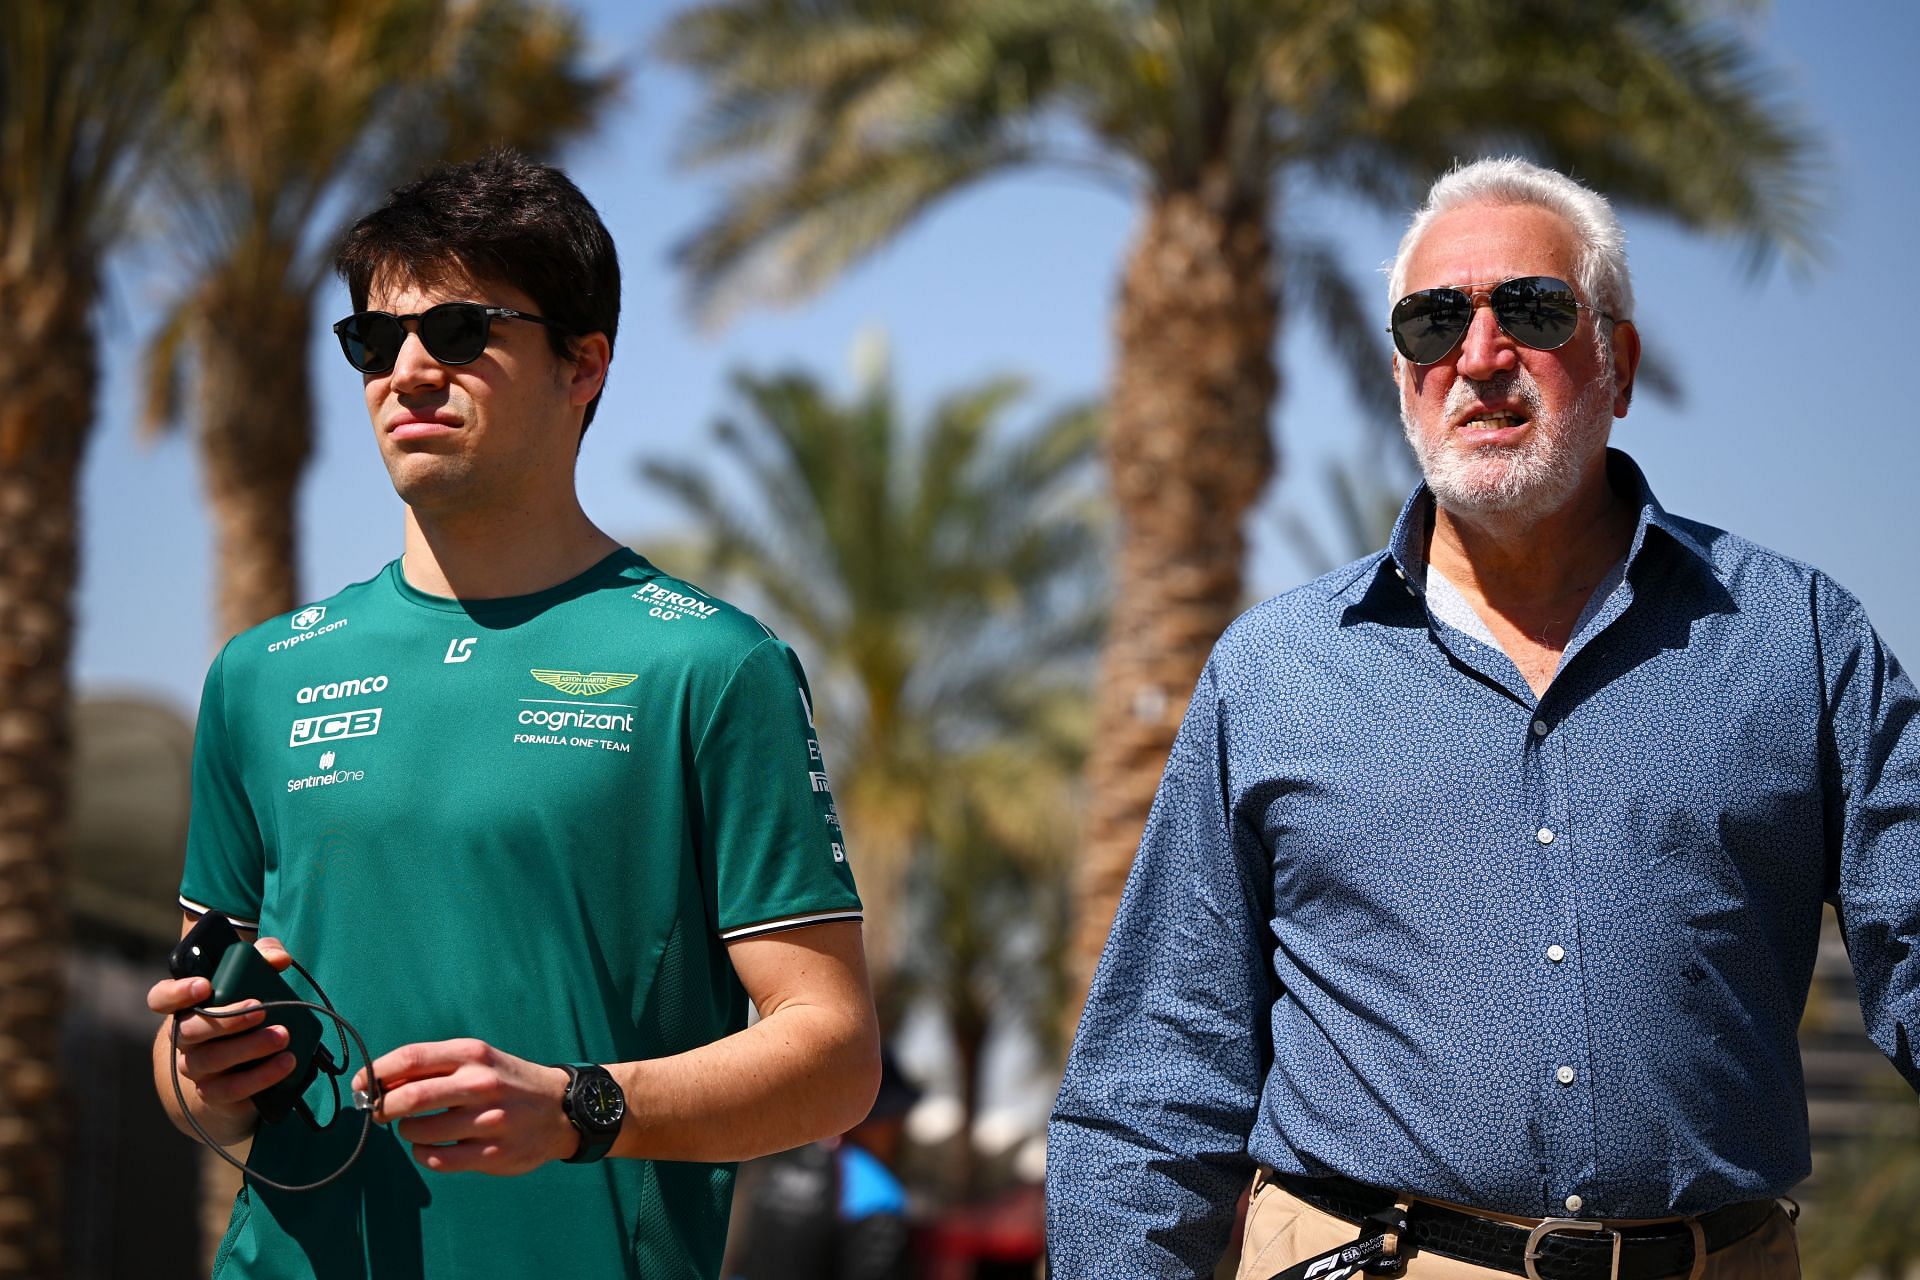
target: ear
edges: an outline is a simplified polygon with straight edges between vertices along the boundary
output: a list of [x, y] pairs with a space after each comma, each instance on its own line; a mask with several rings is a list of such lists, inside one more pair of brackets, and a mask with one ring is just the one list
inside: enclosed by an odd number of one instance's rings
[[568, 376], [569, 400], [573, 406], [584, 409], [599, 393], [605, 382], [610, 363], [610, 343], [604, 333], [595, 332], [573, 339], [572, 373]]
[[1613, 408], [1614, 416], [1624, 418], [1628, 413], [1634, 389], [1634, 380], [1641, 354], [1641, 343], [1636, 327], [1629, 321], [1615, 322], [1611, 347], [1616, 383], [1616, 395]]

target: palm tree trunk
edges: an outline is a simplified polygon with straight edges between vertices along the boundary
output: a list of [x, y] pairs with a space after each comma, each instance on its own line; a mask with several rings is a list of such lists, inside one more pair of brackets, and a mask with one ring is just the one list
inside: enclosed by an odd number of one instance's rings
[[1117, 318], [1118, 357], [1111, 403], [1108, 458], [1120, 529], [1111, 618], [1103, 654], [1094, 745], [1088, 763], [1090, 799], [1087, 851], [1078, 868], [1072, 966], [1082, 997], [1101, 952], [1184, 706], [1212, 645], [1242, 605], [1243, 519], [1276, 468], [1269, 422], [1277, 388], [1274, 346], [1276, 307], [1266, 203], [1221, 177], [1194, 189], [1155, 196], [1126, 268]]
[[0, 1277], [51, 1277], [61, 1274], [61, 1161], [64, 1139], [56, 1062], [68, 928], [63, 888], [71, 740], [69, 668], [77, 562], [77, 481], [93, 415], [97, 373], [95, 342], [87, 311], [92, 282], [41, 264], [29, 275], [0, 279], [0, 309], [11, 331], [0, 353], [0, 559]]
[[298, 604], [295, 539], [296, 493], [311, 447], [313, 409], [308, 355], [310, 305], [306, 295], [290, 296], [274, 290], [261, 297], [242, 295], [227, 303], [225, 294], [213, 291], [201, 340], [199, 441], [207, 490], [215, 525], [218, 640], [222, 641]]
[[974, 1135], [979, 1112], [982, 1072], [988, 1025], [986, 1010], [970, 997], [963, 997], [963, 1007], [950, 1011], [950, 1029], [955, 1042], [961, 1115], [960, 1137], [955, 1154], [954, 1184], [962, 1204], [972, 1203], [979, 1191], [978, 1160]]

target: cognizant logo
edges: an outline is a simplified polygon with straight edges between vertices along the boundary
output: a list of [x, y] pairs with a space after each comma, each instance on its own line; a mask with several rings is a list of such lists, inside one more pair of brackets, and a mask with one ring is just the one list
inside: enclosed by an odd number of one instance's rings
[[518, 714], [519, 723], [553, 730], [580, 729], [615, 730], [632, 733], [633, 712], [617, 713], [569, 709], [565, 710], [523, 709]]

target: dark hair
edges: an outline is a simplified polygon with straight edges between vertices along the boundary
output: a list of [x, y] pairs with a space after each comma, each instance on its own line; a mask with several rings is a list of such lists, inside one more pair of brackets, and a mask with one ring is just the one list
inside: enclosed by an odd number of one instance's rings
[[[604, 332], [611, 352], [619, 320], [620, 274], [615, 244], [594, 207], [562, 172], [509, 149], [498, 149], [470, 163], [441, 165], [391, 192], [382, 206], [358, 220], [345, 235], [335, 259], [335, 269], [348, 286], [355, 311], [364, 309], [375, 276], [388, 271], [427, 284], [462, 274], [506, 283], [531, 297], [539, 314], [563, 327], [545, 329], [556, 356], [572, 359], [574, 337]], [[586, 408], [581, 433], [595, 416], [598, 394]]]

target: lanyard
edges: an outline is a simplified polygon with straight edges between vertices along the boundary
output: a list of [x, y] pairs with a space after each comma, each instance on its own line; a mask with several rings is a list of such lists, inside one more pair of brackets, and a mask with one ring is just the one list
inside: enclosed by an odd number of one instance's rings
[[1361, 1224], [1361, 1235], [1358, 1240], [1307, 1259], [1271, 1276], [1267, 1280], [1349, 1280], [1357, 1275], [1397, 1277], [1404, 1269], [1406, 1260], [1400, 1253], [1400, 1241], [1407, 1231], [1406, 1210], [1399, 1205], [1368, 1216]]

